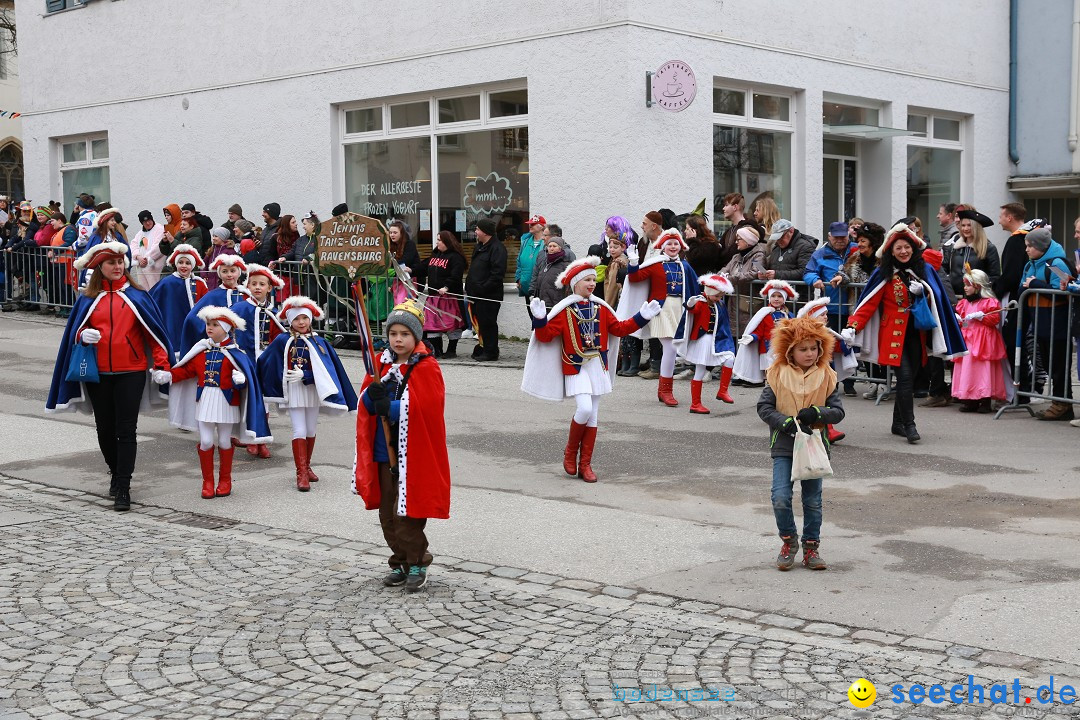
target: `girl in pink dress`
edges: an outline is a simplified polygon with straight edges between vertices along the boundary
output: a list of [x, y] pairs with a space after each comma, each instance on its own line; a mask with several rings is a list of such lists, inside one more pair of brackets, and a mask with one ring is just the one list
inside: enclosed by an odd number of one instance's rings
[[983, 270], [968, 270], [964, 275], [964, 297], [956, 304], [956, 313], [969, 354], [955, 359], [952, 377], [952, 395], [962, 401], [961, 412], [991, 413], [993, 400], [1005, 401], [1007, 397], [1007, 372], [1004, 361], [1006, 350], [999, 326], [1001, 315], [999, 302], [992, 291], [988, 275]]

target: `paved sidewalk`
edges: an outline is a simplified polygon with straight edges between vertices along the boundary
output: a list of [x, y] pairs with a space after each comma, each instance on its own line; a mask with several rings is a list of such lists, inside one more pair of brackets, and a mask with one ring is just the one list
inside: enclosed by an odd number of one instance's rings
[[[986, 686], [1019, 678], [1028, 696], [1052, 674], [1058, 687], [1080, 676], [1080, 667], [982, 649], [722, 606], [448, 557], [437, 558], [427, 592], [413, 596], [380, 586], [386, 555], [377, 545], [141, 505], [128, 515], [111, 512], [109, 501], [96, 495], [2, 477], [0, 489], [0, 718], [480, 718], [701, 717], [851, 718], [869, 716], [847, 703], [846, 688], [862, 676], [879, 686], [872, 717], [997, 717], [1006, 709], [1028, 717], [1076, 717], [1068, 706], [893, 706], [887, 688], [894, 683], [966, 682], [969, 673]], [[633, 701], [655, 687], [732, 692], [730, 701]]]

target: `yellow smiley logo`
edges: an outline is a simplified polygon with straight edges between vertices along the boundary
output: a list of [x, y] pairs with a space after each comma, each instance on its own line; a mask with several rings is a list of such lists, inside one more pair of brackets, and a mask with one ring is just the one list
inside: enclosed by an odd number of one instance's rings
[[864, 709], [873, 704], [876, 698], [876, 688], [872, 683], [864, 678], [860, 678], [851, 685], [848, 690], [848, 697], [851, 704], [857, 708]]

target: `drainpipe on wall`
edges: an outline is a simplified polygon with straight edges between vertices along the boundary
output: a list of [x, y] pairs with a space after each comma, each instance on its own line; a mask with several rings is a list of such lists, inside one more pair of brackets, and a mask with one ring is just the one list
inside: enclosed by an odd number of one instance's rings
[[[1009, 127], [1008, 131], [1009, 157], [1013, 164], [1019, 164], [1019, 156], [1017, 144], [1017, 71], [1018, 37], [1019, 7], [1019, 0], [1010, 0], [1010, 35], [1009, 50], [1010, 54], [1009, 69]], [[1074, 78], [1075, 76], [1076, 64], [1074, 58]], [[1074, 0], [1074, 2], [1080, 3], [1080, 0]]]
[[1068, 141], [1069, 152], [1073, 154], [1072, 166], [1074, 171], [1080, 170], [1077, 164], [1080, 159], [1076, 154], [1080, 137], [1080, 109], [1078, 105], [1080, 101], [1080, 0], [1074, 0], [1074, 8], [1072, 28], [1070, 94], [1070, 119]]

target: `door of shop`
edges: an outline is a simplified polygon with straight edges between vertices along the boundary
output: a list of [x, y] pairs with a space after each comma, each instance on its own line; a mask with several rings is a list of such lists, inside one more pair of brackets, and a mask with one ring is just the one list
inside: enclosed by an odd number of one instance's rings
[[825, 155], [823, 161], [823, 229], [821, 237], [826, 238], [830, 224], [839, 220], [847, 221], [857, 216], [858, 196], [858, 160], [857, 156], [837, 155]]

